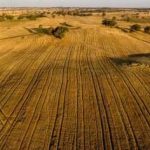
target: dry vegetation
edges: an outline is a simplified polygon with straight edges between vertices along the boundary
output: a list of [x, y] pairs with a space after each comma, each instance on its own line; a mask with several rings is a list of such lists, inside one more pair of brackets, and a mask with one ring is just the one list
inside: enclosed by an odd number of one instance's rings
[[[27, 150], [27, 149], [36, 150], [60, 149], [65, 150], [77, 149], [94, 150], [112, 149], [119, 150], [125, 150], [135, 149], [148, 150], [150, 147], [150, 40], [149, 29], [150, 23], [136, 22], [127, 21], [123, 18], [137, 14], [141, 17], [150, 18], [149, 10], [108, 10], [90, 9], [86, 10], [74, 9], [64, 9], [62, 14], [62, 9], [33, 9], [23, 10], [1, 10], [1, 17], [5, 16], [5, 19], [0, 21], [0, 149]], [[114, 20], [118, 24], [112, 28], [102, 25], [103, 19]], [[136, 24], [140, 25], [140, 31], [130, 32], [130, 27]], [[66, 29], [69, 30], [62, 39], [55, 38]], [[11, 19], [6, 19], [6, 15], [13, 16]], [[18, 19], [20, 16], [25, 16], [25, 19]], [[145, 33], [145, 27], [147, 32]]]

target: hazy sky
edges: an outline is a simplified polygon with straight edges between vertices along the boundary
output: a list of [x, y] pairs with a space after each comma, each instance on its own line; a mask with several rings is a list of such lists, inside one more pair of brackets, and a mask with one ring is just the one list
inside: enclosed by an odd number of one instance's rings
[[62, 7], [65, 6], [70, 6], [79, 7], [77, 6], [84, 7], [150, 7], [150, 0], [0, 0], [0, 7], [21, 7], [29, 6], [33, 7], [35, 6], [42, 7], [46, 7], [51, 6], [49, 7], [58, 6]]

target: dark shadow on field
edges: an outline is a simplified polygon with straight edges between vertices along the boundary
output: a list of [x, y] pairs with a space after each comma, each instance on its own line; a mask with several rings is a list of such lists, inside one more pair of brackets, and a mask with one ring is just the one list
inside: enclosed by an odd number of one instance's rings
[[74, 26], [65, 22], [59, 24], [62, 26], [67, 27], [71, 30], [75, 30], [80, 29], [82, 28], [79, 26]]
[[43, 27], [38, 27], [36, 28], [25, 28], [27, 31], [33, 34], [37, 34], [42, 35], [40, 34], [52, 35], [53, 33], [54, 28], [50, 27], [49, 28]]
[[[117, 26], [116, 28], [121, 30], [122, 31], [126, 33], [130, 33], [128, 35], [133, 38], [140, 41], [150, 44], [150, 42], [144, 39], [138, 38], [138, 36], [136, 36], [132, 33], [134, 32], [131, 32], [129, 28], [125, 28]], [[140, 33], [141, 32], [142, 34], [142, 31], [137, 31]], [[135, 33], [136, 33], [136, 32], [135, 31]], [[146, 33], [145, 32], [145, 34], [146, 34]], [[147, 33], [147, 35], [148, 35], [148, 34]]]
[[29, 32], [33, 34], [37, 33], [32, 29], [26, 28], [23, 29], [25, 29]]
[[38, 34], [39, 32], [38, 28], [25, 28], [27, 31], [33, 34]]
[[0, 41], [9, 39], [18, 38], [20, 37], [23, 38], [26, 36], [30, 36], [34, 34], [23, 34], [25, 35], [20, 35], [16, 36], [8, 37], [0, 39]]
[[141, 53], [139, 54], [132, 54], [128, 56], [130, 57], [145, 57], [150, 58], [150, 53]]
[[73, 27], [73, 26], [65, 22], [61, 23], [60, 24], [60, 25], [68, 27]]
[[138, 54], [132, 54], [124, 57], [116, 58], [110, 58], [114, 63], [120, 66], [126, 65], [130, 66], [131, 65], [150, 65], [150, 53], [142, 53]]
[[138, 63], [136, 61], [130, 60], [126, 58], [111, 58], [112, 61], [116, 64], [121, 66], [126, 64], [127, 65], [131, 65], [133, 63]]
[[150, 42], [146, 40], [139, 38], [138, 37], [133, 35], [134, 34], [127, 34], [133, 38], [138, 39], [136, 40], [142, 41], [146, 43], [150, 44]]
[[23, 38], [26, 36], [31, 36], [38, 33], [34, 32], [34, 30], [26, 28], [23, 29], [25, 29], [29, 32], [32, 34], [30, 34], [18, 35], [10, 37], [2, 38], [1, 37], [0, 41], [9, 39], [18, 38], [20, 37]]

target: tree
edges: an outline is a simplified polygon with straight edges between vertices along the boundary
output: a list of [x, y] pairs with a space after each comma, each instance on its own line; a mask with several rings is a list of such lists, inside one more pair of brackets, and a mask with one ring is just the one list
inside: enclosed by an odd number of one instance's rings
[[141, 26], [139, 24], [135, 24], [131, 26], [130, 29], [131, 32], [140, 31], [141, 30]]
[[68, 31], [68, 28], [66, 27], [58, 26], [60, 27], [56, 27], [53, 32], [53, 34], [56, 38], [60, 38], [60, 39], [64, 37], [64, 33]]
[[112, 20], [116, 20], [117, 19], [114, 15], [112, 18]]
[[144, 29], [145, 34], [146, 33], [150, 33], [150, 26], [146, 26]]
[[13, 20], [14, 18], [15, 17], [11, 15], [7, 15], [4, 17], [8, 20]]
[[118, 23], [114, 20], [108, 19], [104, 19], [102, 22], [103, 25], [112, 27], [116, 25]]
[[104, 12], [106, 11], [102, 12], [102, 17], [105, 17], [106, 16], [106, 12]]

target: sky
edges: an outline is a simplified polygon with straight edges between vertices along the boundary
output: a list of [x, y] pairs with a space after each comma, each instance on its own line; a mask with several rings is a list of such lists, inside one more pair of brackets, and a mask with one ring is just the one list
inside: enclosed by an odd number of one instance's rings
[[150, 8], [150, 0], [0, 0], [0, 7], [135, 7], [143, 7]]

